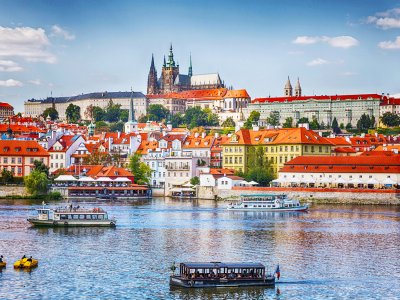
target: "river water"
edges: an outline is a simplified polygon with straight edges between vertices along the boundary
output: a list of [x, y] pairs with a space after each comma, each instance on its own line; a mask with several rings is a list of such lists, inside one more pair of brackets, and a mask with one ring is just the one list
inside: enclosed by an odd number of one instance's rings
[[[95, 207], [100, 205], [119, 221], [116, 228], [32, 228], [25, 219], [41, 204], [27, 201], [4, 201], [0, 203], [0, 252], [10, 265], [0, 273], [0, 299], [400, 299], [400, 208], [385, 206], [313, 205], [308, 213], [294, 213], [230, 212], [225, 210], [225, 204], [211, 201], [187, 201], [154, 199], [132, 203], [88, 202], [79, 204], [86, 207]], [[275, 288], [208, 289], [186, 290], [169, 288], [170, 265], [174, 261], [244, 261], [261, 262], [273, 270], [279, 262], [282, 277]], [[24, 254], [39, 258], [39, 267], [29, 273], [12, 269], [12, 263]]]

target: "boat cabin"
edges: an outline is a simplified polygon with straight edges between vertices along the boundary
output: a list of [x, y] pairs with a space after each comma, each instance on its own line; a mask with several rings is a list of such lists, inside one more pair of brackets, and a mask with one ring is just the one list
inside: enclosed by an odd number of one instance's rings
[[264, 279], [265, 275], [265, 266], [260, 263], [224, 263], [218, 262], [202, 263], [198, 263], [189, 262], [185, 263], [181, 263], [179, 268], [180, 276], [181, 278], [186, 279], [201, 280], [210, 279], [210, 280], [219, 278], [222, 279], [252, 279], [250, 280], [259, 279]]

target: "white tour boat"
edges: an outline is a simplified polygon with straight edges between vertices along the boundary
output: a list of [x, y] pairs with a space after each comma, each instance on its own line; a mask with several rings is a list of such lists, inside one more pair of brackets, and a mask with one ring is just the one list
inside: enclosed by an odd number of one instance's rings
[[252, 195], [241, 195], [241, 199], [236, 203], [230, 203], [227, 209], [229, 210], [252, 211], [269, 211], [273, 212], [296, 211], [308, 211], [308, 205], [306, 204], [302, 205], [298, 200], [294, 199], [289, 199], [286, 195], [282, 194], [277, 195], [273, 194], [256, 194]]
[[65, 208], [47, 209], [43, 204], [43, 208], [37, 209], [37, 216], [31, 217], [27, 219], [30, 223], [36, 226], [64, 227], [75, 226], [103, 226], [112, 227], [116, 226], [116, 220], [113, 218], [109, 220], [107, 212], [100, 208], [96, 208], [90, 209], [70, 206]]

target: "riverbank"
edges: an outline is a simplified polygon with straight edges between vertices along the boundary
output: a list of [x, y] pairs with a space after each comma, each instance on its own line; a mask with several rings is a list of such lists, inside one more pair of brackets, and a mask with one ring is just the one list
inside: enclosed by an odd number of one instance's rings
[[241, 194], [279, 193], [287, 194], [289, 197], [293, 197], [305, 202], [332, 204], [357, 204], [380, 205], [400, 205], [400, 190], [394, 190], [390, 189], [384, 190], [372, 190], [350, 189], [338, 189], [316, 188], [289, 188], [267, 187], [233, 187], [232, 190], [219, 190], [208, 187], [199, 187], [198, 194], [200, 199], [208, 199], [213, 200], [217, 197], [218, 200], [230, 200], [239, 199]]

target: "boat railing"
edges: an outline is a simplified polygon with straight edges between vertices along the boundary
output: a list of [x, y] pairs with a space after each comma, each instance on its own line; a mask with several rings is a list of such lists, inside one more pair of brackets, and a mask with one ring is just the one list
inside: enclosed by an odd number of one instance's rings
[[67, 209], [63, 208], [59, 209], [59, 208], [54, 210], [55, 213], [64, 213], [68, 214], [73, 213], [106, 213], [103, 209], [99, 208], [88, 209], [82, 208], [76, 209], [78, 208]]

